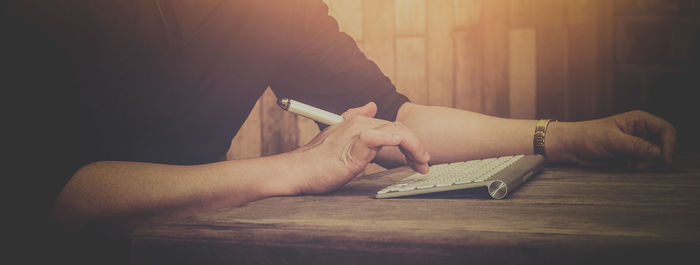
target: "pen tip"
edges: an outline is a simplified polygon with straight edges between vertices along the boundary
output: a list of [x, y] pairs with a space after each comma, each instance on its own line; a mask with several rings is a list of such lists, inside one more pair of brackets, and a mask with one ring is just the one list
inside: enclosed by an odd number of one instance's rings
[[278, 98], [277, 101], [277, 103], [282, 109], [287, 110], [289, 106], [289, 99], [287, 98]]

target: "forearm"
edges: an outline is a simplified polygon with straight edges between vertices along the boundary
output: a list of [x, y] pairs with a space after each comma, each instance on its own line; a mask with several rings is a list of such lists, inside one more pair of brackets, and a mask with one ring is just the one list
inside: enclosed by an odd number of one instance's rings
[[105, 225], [110, 228], [129, 229], [142, 224], [175, 217], [180, 217], [223, 207], [239, 205], [265, 197], [295, 193], [292, 189], [279, 184], [276, 180], [279, 176], [295, 174], [288, 165], [295, 160], [289, 158], [290, 154], [280, 155], [246, 160], [226, 161], [202, 165], [184, 166], [131, 162], [123, 162], [109, 161], [92, 163], [78, 170], [64, 188], [56, 200], [54, 211], [55, 218], [66, 226]]
[[[441, 163], [515, 154], [533, 154], [533, 138], [536, 121], [500, 118], [452, 108], [433, 106], [426, 106], [410, 103], [406, 103], [401, 107], [397, 116], [397, 121], [402, 123], [411, 129], [421, 140], [431, 156], [431, 164]], [[553, 154], [552, 160], [559, 160], [559, 154], [564, 145], [559, 143], [560, 135], [559, 128], [552, 129], [556, 123], [551, 123], [545, 144], [548, 152]], [[386, 149], [379, 153], [380, 161], [392, 164], [398, 162], [402, 159], [397, 150]]]

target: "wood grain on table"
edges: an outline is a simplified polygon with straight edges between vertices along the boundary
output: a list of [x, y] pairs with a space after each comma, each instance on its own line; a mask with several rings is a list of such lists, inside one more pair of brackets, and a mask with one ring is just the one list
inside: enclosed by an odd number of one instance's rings
[[548, 167], [505, 199], [497, 201], [473, 192], [451, 198], [427, 197], [379, 200], [371, 197], [375, 192], [412, 172], [402, 168], [360, 177], [335, 192], [320, 196], [277, 197], [254, 202], [242, 207], [228, 208], [166, 223], [139, 228], [133, 235], [132, 258], [136, 264], [167, 263], [218, 263], [337, 264], [375, 263], [420, 264], [504, 263], [509, 264], [575, 263], [580, 264], [621, 262], [628, 263], [666, 263], [690, 256], [700, 249], [700, 158], [687, 158], [676, 162], [673, 167], [662, 172], [632, 171], [617, 169], [588, 169], [569, 167]]

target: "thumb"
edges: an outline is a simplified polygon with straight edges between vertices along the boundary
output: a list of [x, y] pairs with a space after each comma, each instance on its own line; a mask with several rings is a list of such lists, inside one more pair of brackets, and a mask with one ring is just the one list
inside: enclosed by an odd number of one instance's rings
[[365, 105], [357, 108], [353, 108], [349, 109], [342, 114], [341, 114], [346, 120], [351, 118], [355, 116], [362, 116], [369, 117], [371, 118], [375, 116], [377, 111], [377, 106], [374, 102], [370, 102]]
[[659, 147], [639, 137], [633, 136], [626, 134], [622, 134], [621, 138], [615, 141], [618, 142], [614, 145], [617, 152], [627, 155], [649, 160], [655, 159], [659, 158], [661, 151]]

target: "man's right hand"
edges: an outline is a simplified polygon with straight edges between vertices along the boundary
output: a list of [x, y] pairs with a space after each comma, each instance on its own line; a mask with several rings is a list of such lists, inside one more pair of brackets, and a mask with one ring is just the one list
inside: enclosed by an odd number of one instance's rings
[[347, 183], [360, 173], [375, 157], [378, 151], [384, 146], [398, 146], [405, 157], [408, 165], [415, 170], [422, 173], [427, 173], [430, 157], [416, 135], [405, 126], [400, 123], [387, 121], [373, 118], [377, 110], [376, 103], [370, 102], [364, 106], [351, 109], [342, 114], [346, 121], [331, 126], [324, 130], [307, 144], [288, 154], [294, 157], [295, 163], [303, 170], [301, 174], [290, 174], [287, 180], [281, 182], [296, 188], [290, 192], [294, 194], [317, 194], [329, 192], [338, 188]]

